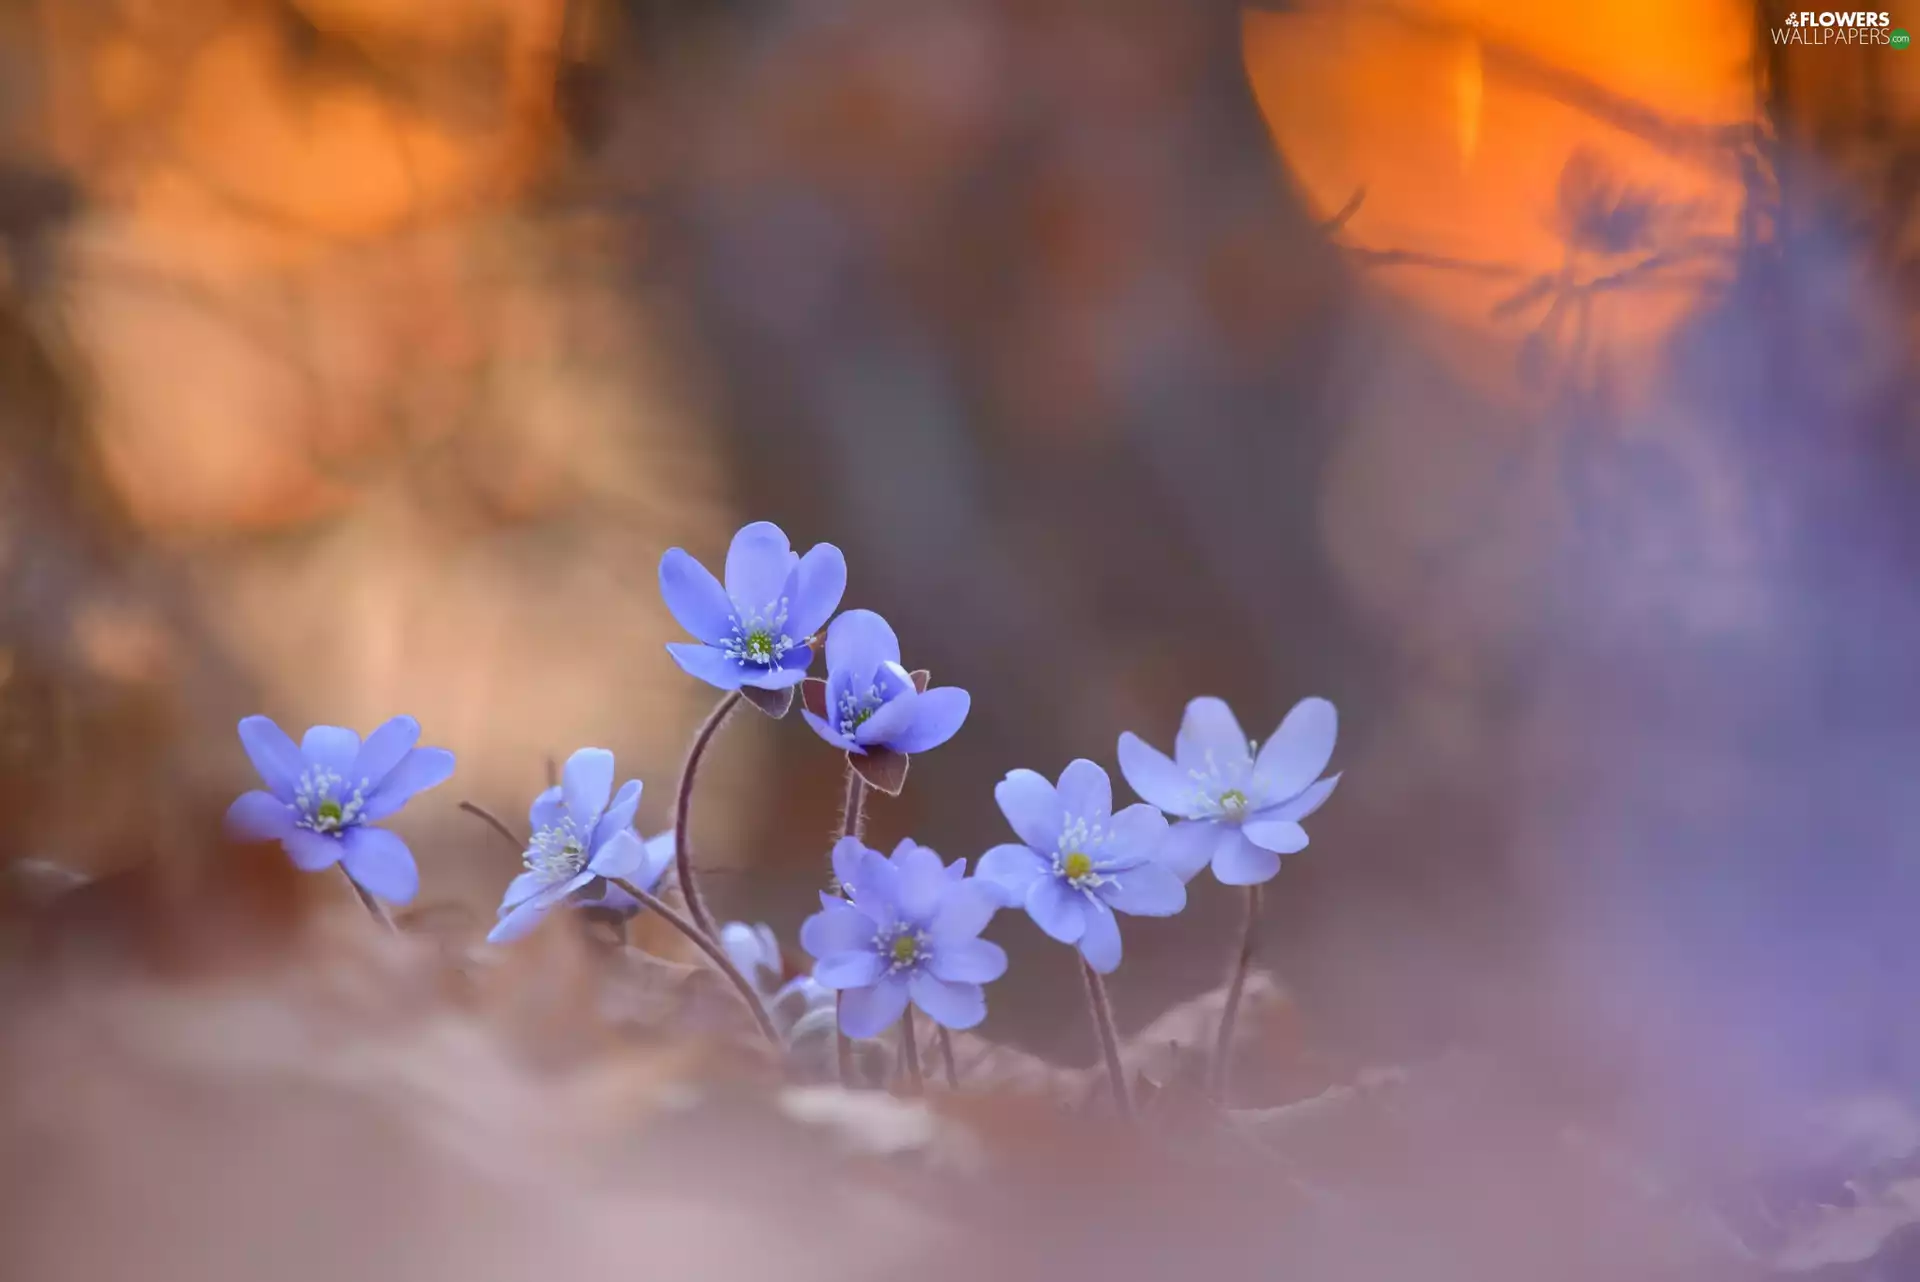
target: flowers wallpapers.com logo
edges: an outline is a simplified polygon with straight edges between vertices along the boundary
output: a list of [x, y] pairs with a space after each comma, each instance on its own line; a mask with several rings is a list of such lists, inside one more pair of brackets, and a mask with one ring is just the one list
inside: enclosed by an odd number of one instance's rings
[[1881, 46], [1902, 50], [1910, 46], [1910, 37], [1906, 31], [1893, 26], [1890, 13], [1870, 11], [1797, 11], [1785, 15], [1782, 25], [1774, 28], [1771, 33], [1775, 45], [1836, 45]]

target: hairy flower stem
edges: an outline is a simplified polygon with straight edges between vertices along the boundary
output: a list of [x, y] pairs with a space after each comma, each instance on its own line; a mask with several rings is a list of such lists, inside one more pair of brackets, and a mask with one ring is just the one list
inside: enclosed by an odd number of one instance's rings
[[384, 908], [375, 897], [352, 878], [343, 865], [337, 865], [345, 878], [369, 914], [389, 931], [398, 933], [399, 928]]
[[[624, 879], [608, 878], [610, 882], [625, 891], [694, 943], [734, 987], [751, 1013], [761, 1033], [778, 1052], [783, 1049], [783, 1044], [762, 1003], [751, 985], [718, 945], [686, 918], [651, 893]], [[492, 813], [472, 802], [462, 800], [458, 807], [488, 824], [517, 850], [524, 850], [524, 844], [511, 828]]]
[[[867, 787], [863, 778], [849, 765], [847, 772], [842, 822], [836, 843], [847, 836], [860, 837], [864, 826], [864, 809]], [[839, 1079], [843, 1087], [851, 1088], [853, 1084], [852, 1042], [838, 1029], [844, 994], [836, 993], [836, 1061]], [[844, 898], [846, 893], [843, 886], [840, 892]]]
[[723, 974], [735, 988], [753, 1016], [762, 1034], [777, 1051], [782, 1050], [783, 1044], [764, 1007], [751, 985], [718, 945], [691, 922], [651, 893], [623, 879], [611, 878], [611, 882], [627, 892], [693, 942]]
[[919, 1053], [917, 1032], [913, 1009], [910, 1003], [903, 1013], [902, 1032], [902, 1056], [905, 1072], [907, 1093], [911, 1096], [923, 1096], [925, 1088]]
[[943, 1026], [938, 1029], [938, 1040], [945, 1076], [949, 1089], [956, 1092], [959, 1090], [959, 1081], [950, 1031]]
[[1258, 884], [1247, 887], [1245, 924], [1236, 964], [1230, 980], [1210, 1068], [1209, 1091], [1214, 1101], [1224, 1106], [1226, 1102], [1232, 1053], [1232, 1045], [1238, 1010], [1257, 941], [1261, 904], [1261, 888]]
[[1099, 973], [1082, 960], [1082, 969], [1094, 1022], [1107, 1068], [1116, 1111], [1122, 1119], [1131, 1122], [1135, 1116], [1133, 1103], [1120, 1055], [1116, 1030], [1104, 983]]
[[691, 796], [698, 769], [709, 744], [729, 715], [744, 699], [736, 689], [721, 699], [698, 730], [688, 753], [676, 793], [674, 832], [676, 873], [689, 916], [697, 927], [712, 941], [718, 938], [717, 930], [694, 881], [689, 831]]

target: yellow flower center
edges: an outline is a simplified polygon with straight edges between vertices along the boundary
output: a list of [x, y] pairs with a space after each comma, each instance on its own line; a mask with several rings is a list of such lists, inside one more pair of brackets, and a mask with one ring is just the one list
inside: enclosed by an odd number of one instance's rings
[[915, 960], [918, 954], [918, 946], [916, 941], [911, 935], [901, 935], [894, 940], [890, 951], [895, 964], [903, 966], [909, 964]]
[[342, 805], [334, 800], [328, 799], [320, 803], [316, 809], [318, 818], [337, 825], [344, 813]]
[[1067, 854], [1063, 862], [1063, 871], [1069, 881], [1078, 881], [1087, 877], [1093, 870], [1093, 859], [1083, 852], [1075, 851]]

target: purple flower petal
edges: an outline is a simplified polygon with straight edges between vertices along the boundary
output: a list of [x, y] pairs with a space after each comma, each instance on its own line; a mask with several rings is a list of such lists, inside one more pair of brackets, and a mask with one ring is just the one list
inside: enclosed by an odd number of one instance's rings
[[1221, 844], [1224, 834], [1231, 833], [1237, 841], [1237, 832], [1213, 820], [1188, 820], [1172, 825], [1156, 849], [1155, 859], [1170, 869], [1183, 881], [1189, 881], [1210, 864]]
[[489, 944], [501, 944], [511, 942], [528, 934], [552, 909], [569, 895], [592, 879], [592, 875], [584, 872], [573, 878], [553, 885], [524, 902], [501, 918], [486, 937]]
[[350, 782], [357, 784], [363, 780], [376, 788], [417, 742], [421, 732], [419, 724], [413, 717], [396, 716], [373, 731], [360, 746], [351, 767], [346, 773]]
[[564, 805], [561, 788], [556, 785], [545, 790], [536, 797], [529, 810], [530, 832], [536, 832], [554, 826], [564, 817]]
[[842, 751], [853, 751], [857, 749], [857, 745], [851, 737], [841, 733], [813, 711], [803, 707], [801, 711], [804, 720], [821, 738]]
[[908, 690], [895, 696], [883, 704], [855, 729], [854, 737], [861, 747], [873, 746], [895, 747], [897, 741], [910, 730], [918, 714], [919, 701], [924, 697], [916, 691]]
[[[883, 664], [900, 662], [900, 652], [898, 640], [889, 624], [880, 615], [869, 610], [857, 609], [844, 612], [833, 620], [827, 631], [826, 648], [830, 672], [842, 673], [863, 692]], [[843, 690], [829, 690], [830, 695], [837, 699]]]
[[847, 836], [839, 839], [833, 847], [830, 858], [835, 881], [852, 896], [857, 897], [859, 884], [862, 879], [862, 872], [869, 857], [878, 854], [869, 850], [857, 837]]
[[961, 1030], [973, 1028], [984, 1020], [986, 1013], [985, 995], [978, 984], [948, 982], [925, 970], [911, 977], [909, 988], [912, 1001], [937, 1024], [950, 1029]]
[[1035, 881], [1028, 892], [1024, 908], [1046, 934], [1063, 943], [1076, 943], [1086, 931], [1087, 911], [1087, 897], [1057, 877], [1047, 876]]
[[641, 781], [629, 779], [618, 791], [593, 829], [590, 849], [597, 850], [618, 832], [631, 830], [632, 821], [640, 801], [643, 788]]
[[1027, 846], [1009, 843], [994, 847], [980, 857], [974, 880], [991, 887], [1000, 895], [1005, 906], [1012, 907], [1023, 905], [1032, 885], [1041, 878], [1049, 875], [1049, 864]]
[[776, 611], [800, 559], [791, 551], [788, 538], [778, 526], [763, 521], [749, 524], [737, 532], [731, 542], [725, 565], [725, 590], [742, 622], [755, 617], [766, 623]]
[[1169, 916], [1179, 912], [1187, 905], [1186, 885], [1172, 869], [1160, 863], [1148, 862], [1114, 875], [1094, 893], [1114, 910], [1138, 916]]
[[502, 916], [553, 884], [554, 880], [549, 874], [530, 870], [521, 873], [511, 882], [504, 893], [496, 915]]
[[984, 983], [1000, 978], [1007, 971], [1008, 959], [1004, 949], [988, 941], [975, 938], [954, 940], [936, 947], [927, 967], [932, 974], [947, 981], [963, 983]]
[[1161, 812], [1150, 804], [1141, 803], [1127, 806], [1113, 816], [1108, 825], [1109, 839], [1102, 848], [1096, 861], [1096, 867], [1102, 870], [1129, 868], [1156, 858], [1168, 832], [1168, 826]]
[[282, 839], [282, 846], [297, 867], [308, 872], [320, 871], [330, 867], [340, 860], [343, 852], [340, 840], [334, 837], [322, 835], [306, 828], [295, 828]]
[[438, 785], [450, 777], [455, 769], [455, 757], [450, 751], [440, 748], [416, 748], [409, 751], [370, 795], [361, 817], [365, 820], [382, 819], [396, 813], [417, 793]]
[[733, 606], [724, 588], [704, 566], [681, 548], [671, 548], [663, 555], [659, 568], [659, 584], [662, 598], [673, 617], [686, 632], [709, 646], [723, 645], [730, 637], [734, 620]]
[[849, 1038], [862, 1039], [875, 1037], [899, 1020], [906, 1008], [909, 994], [907, 982], [890, 976], [869, 987], [845, 990], [841, 995], [839, 1009], [840, 1030]]
[[1274, 802], [1294, 797], [1314, 783], [1331, 759], [1337, 736], [1338, 720], [1335, 706], [1323, 698], [1308, 698], [1295, 705], [1259, 752], [1252, 783], [1259, 802]]
[[309, 763], [330, 769], [353, 783], [358, 780], [348, 777], [361, 747], [360, 736], [349, 728], [319, 725], [308, 729], [301, 743], [301, 753]]
[[1295, 853], [1306, 848], [1309, 838], [1303, 827], [1296, 821], [1268, 816], [1248, 818], [1241, 828], [1242, 835], [1254, 845], [1264, 850], [1283, 855]]
[[813, 978], [822, 986], [837, 990], [866, 987], [876, 982], [885, 969], [885, 965], [870, 943], [862, 949], [833, 953], [818, 960], [813, 971]]
[[407, 844], [396, 834], [380, 827], [353, 826], [345, 830], [341, 838], [343, 864], [348, 875], [365, 890], [380, 898], [396, 904], [407, 904], [417, 893], [420, 881], [417, 866]]
[[823, 906], [821, 911], [806, 918], [801, 927], [799, 939], [802, 949], [817, 960], [837, 954], [865, 949], [871, 951], [875, 932], [874, 923], [867, 915], [845, 901], [837, 901]]
[[932, 916], [950, 887], [943, 863], [935, 851], [916, 845], [899, 853], [892, 862], [898, 873], [898, 887], [895, 902], [902, 917], [910, 921], [923, 922]]
[[1209, 772], [1214, 766], [1224, 771], [1236, 766], [1251, 767], [1252, 757], [1248, 739], [1227, 704], [1219, 698], [1203, 697], [1189, 701], [1176, 740], [1175, 760], [1183, 771]]
[[243, 794], [232, 803], [225, 816], [224, 829], [230, 838], [243, 842], [282, 841], [294, 830], [298, 811], [268, 791], [254, 790]]
[[798, 641], [815, 635], [826, 623], [840, 604], [847, 582], [847, 567], [843, 553], [832, 544], [821, 543], [814, 546], [799, 561], [785, 632]]
[[589, 871], [601, 877], [631, 879], [644, 867], [647, 861], [647, 849], [630, 827], [617, 832], [597, 850], [587, 866]]
[[795, 667], [785, 662], [800, 651], [793, 651], [783, 658], [783, 666], [768, 668], [744, 668], [740, 686], [767, 690], [780, 690], [789, 689], [802, 683], [806, 678], [806, 667], [804, 661]]
[[[884, 741], [890, 747], [902, 753], [913, 754], [931, 751], [951, 739], [963, 725], [970, 711], [970, 693], [957, 687], [940, 687], [912, 695], [911, 715], [907, 724]], [[882, 711], [895, 705], [890, 702]]]
[[1280, 855], [1257, 846], [1236, 829], [1226, 829], [1212, 861], [1213, 874], [1223, 884], [1244, 886], [1264, 883], [1276, 875], [1281, 865]]
[[1059, 806], [1066, 816], [1084, 820], [1090, 825], [1104, 825], [1112, 813], [1112, 796], [1110, 780], [1105, 770], [1090, 760], [1074, 759], [1061, 773], [1056, 788]]
[[1170, 758], [1130, 732], [1120, 735], [1117, 754], [1123, 776], [1138, 797], [1170, 814], [1187, 817], [1198, 814], [1198, 791], [1191, 777]]
[[702, 644], [680, 643], [667, 643], [666, 648], [670, 656], [684, 672], [719, 689], [729, 691], [738, 689], [752, 672], [725, 654], [722, 650]]
[[928, 923], [927, 932], [936, 949], [962, 942], [978, 935], [991, 920], [1003, 903], [996, 889], [976, 880], [957, 883], [947, 880], [939, 905]]
[[305, 759], [293, 741], [268, 717], [255, 715], [244, 718], [238, 724], [239, 738], [251, 762], [270, 792], [284, 801], [292, 801], [296, 784], [306, 767]]
[[1320, 780], [1296, 796], [1261, 810], [1251, 818], [1264, 819], [1285, 819], [1299, 822], [1316, 812], [1332, 794], [1341, 777], [1337, 774]]
[[[670, 829], [645, 841], [645, 858], [641, 867], [628, 880], [640, 889], [653, 893], [664, 873], [675, 864], [676, 848], [673, 831]], [[624, 892], [615, 887], [614, 891], [631, 900]]]
[[1086, 905], [1084, 931], [1078, 943], [1081, 955], [1094, 970], [1106, 975], [1117, 969], [1122, 958], [1122, 946], [1120, 932], [1112, 910], [1103, 901], [1089, 900]]
[[1033, 770], [1018, 769], [1009, 773], [995, 788], [995, 799], [1010, 825], [1025, 844], [1036, 851], [1051, 852], [1055, 850], [1065, 824], [1065, 815], [1053, 784]]
[[598, 748], [582, 748], [572, 754], [563, 767], [561, 787], [567, 814], [584, 834], [590, 833], [607, 807], [611, 795], [615, 761], [612, 752]]

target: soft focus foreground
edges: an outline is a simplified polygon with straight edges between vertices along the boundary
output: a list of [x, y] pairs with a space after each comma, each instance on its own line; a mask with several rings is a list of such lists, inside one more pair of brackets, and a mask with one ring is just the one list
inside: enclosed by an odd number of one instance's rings
[[[1730, 4], [1603, 4], [1572, 19], [1534, 5], [891, 4], [0, 0], [0, 858], [9, 863], [5, 1042], [10, 1276], [482, 1276], [581, 1268], [1099, 1276], [1739, 1277], [1790, 1266], [1900, 1276], [1915, 1135], [1914, 646], [1918, 53], [1779, 46], [1776, 15]], [[1263, 961], [1287, 981], [1246, 1017], [1238, 1116], [1223, 1124], [1178, 1085], [1210, 1037], [1235, 909], [1203, 888], [1180, 920], [1131, 929], [1114, 999], [1152, 1102], [1145, 1140], [1102, 1121], [1072, 966], [1001, 924], [1018, 975], [981, 1033], [999, 1044], [932, 1141], [870, 1093], [855, 1107], [913, 1152], [859, 1156], [779, 1089], [705, 971], [643, 917], [631, 955], [559, 917], [510, 953], [477, 945], [512, 858], [446, 802], [403, 818], [428, 888], [399, 941], [375, 934], [340, 884], [215, 851], [219, 810], [246, 785], [231, 728], [247, 712], [368, 727], [404, 709], [461, 756], [460, 792], [515, 815], [556, 753], [605, 742], [649, 784], [640, 830], [655, 832], [703, 696], [667, 669], [652, 568], [669, 543], [712, 556], [730, 527], [764, 514], [849, 550], [852, 605], [882, 608], [935, 677], [977, 693], [970, 724], [872, 825], [970, 858], [1001, 839], [991, 786], [1015, 765], [1048, 773], [1207, 692], [1273, 715], [1311, 688], [1350, 712], [1342, 800], [1273, 885]], [[697, 824], [719, 910], [792, 935], [823, 879], [841, 765], [797, 725], [749, 722], [715, 757]]]

